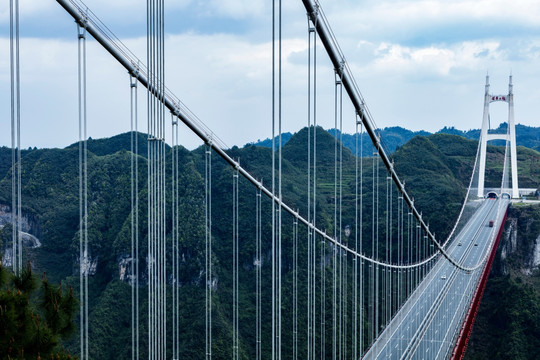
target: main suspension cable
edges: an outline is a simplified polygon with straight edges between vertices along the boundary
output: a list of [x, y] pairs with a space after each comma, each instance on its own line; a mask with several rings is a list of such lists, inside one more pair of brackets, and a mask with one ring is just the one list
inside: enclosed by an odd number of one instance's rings
[[[263, 186], [260, 182], [251, 175], [223, 150], [224, 146], [215, 135], [180, 102], [165, 86], [155, 87], [150, 70], [144, 73], [142, 65], [141, 70], [138, 74], [138, 80], [144, 86], [150, 88], [150, 92], [162, 94], [161, 99], [166, 107], [171, 111], [199, 137], [206, 143], [233, 168], [238, 168], [240, 174], [256, 186]], [[87, 31], [130, 72], [134, 72], [139, 63], [138, 59], [107, 29], [103, 29], [103, 24], [91, 13], [92, 17], [87, 25]], [[353, 104], [360, 118], [364, 123], [367, 133], [371, 138], [375, 148], [383, 151], [381, 141], [373, 132], [373, 125], [367, 120], [372, 118], [363, 100], [359, 100], [359, 92], [344, 57], [340, 57], [336, 64], [337, 68], [343, 60], [343, 80], [345, 88], [353, 100]], [[292, 208], [281, 201], [281, 208], [294, 216], [298, 216], [299, 221], [330, 243], [355, 256], [371, 263], [386, 267], [407, 269], [418, 267], [432, 260], [431, 258], [425, 259], [405, 265], [388, 264], [340, 244], [331, 236], [327, 235], [324, 230], [318, 228]], [[319, 5], [312, 5], [309, 0], [303, 0], [307, 7], [309, 16], [315, 20], [318, 33], [322, 30], [326, 45], [328, 24], [323, 15], [313, 9], [319, 9]], [[83, 7], [77, 4], [77, 0], [56, 0], [77, 20], [85, 18]], [[413, 201], [404, 191], [404, 184], [400, 182], [387, 156], [380, 156], [390, 173], [400, 192], [404, 194], [404, 199], [408, 206], [414, 206]], [[434, 242], [438, 250], [455, 266], [467, 272], [473, 271], [483, 264], [480, 264], [472, 268], [466, 268], [460, 265], [448, 256], [441, 244]], [[279, 203], [278, 196], [269, 189], [263, 187], [262, 192], [274, 201]], [[420, 213], [413, 207], [412, 214], [421, 220]], [[338, 57], [334, 53], [331, 58], [333, 62]], [[433, 241], [435, 240], [430, 232], [429, 238]], [[421, 221], [422, 226], [428, 226]], [[318, 24], [324, 21], [324, 25]], [[160, 88], [165, 90], [161, 93]]]

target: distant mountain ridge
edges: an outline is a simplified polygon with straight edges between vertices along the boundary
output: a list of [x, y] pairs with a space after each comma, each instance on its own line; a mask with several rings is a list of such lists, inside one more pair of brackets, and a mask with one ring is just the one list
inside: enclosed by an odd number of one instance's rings
[[[424, 130], [416, 131], [412, 131], [398, 126], [376, 129], [382, 138], [383, 145], [388, 152], [392, 153], [415, 136], [428, 136], [433, 134]], [[522, 146], [540, 151], [540, 127], [534, 127], [518, 124], [516, 126], [516, 141], [518, 146]], [[470, 140], [477, 140], [480, 135], [480, 129], [473, 129], [465, 131], [450, 127], [445, 127], [434, 134], [447, 134], [460, 136]], [[343, 145], [348, 148], [354, 153], [356, 141], [354, 134], [342, 133], [342, 139]], [[364, 132], [363, 137], [363, 145], [362, 152], [363, 156], [369, 156], [372, 149], [371, 142], [368, 135]], [[267, 147], [272, 147], [272, 140], [269, 138], [251, 143], [251, 145]], [[294, 134], [287, 132], [282, 134], [282, 144], [285, 145]], [[507, 127], [507, 123], [501, 123], [497, 129], [491, 129], [495, 132], [506, 132]], [[340, 137], [340, 131], [337, 129], [328, 129], [328, 132], [335, 137]], [[502, 141], [490, 143], [491, 144], [500, 146]], [[278, 143], [276, 136], [276, 147]]]

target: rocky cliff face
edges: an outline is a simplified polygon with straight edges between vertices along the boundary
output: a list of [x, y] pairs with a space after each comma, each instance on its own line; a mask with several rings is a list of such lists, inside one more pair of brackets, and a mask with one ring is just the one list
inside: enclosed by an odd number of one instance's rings
[[533, 204], [525, 205], [515, 204], [510, 207], [505, 228], [482, 300], [471, 336], [465, 359], [540, 359], [540, 204]]
[[[0, 204], [0, 231], [2, 239], [4, 240], [2, 244], [3, 252], [2, 262], [4, 266], [10, 267], [12, 265], [13, 251], [11, 244], [12, 235], [11, 234], [12, 228], [11, 226], [13, 217], [10, 206], [2, 204]], [[42, 246], [41, 242], [38, 237], [40, 233], [40, 229], [38, 221], [33, 216], [23, 215], [21, 222], [21, 240], [24, 248], [37, 248]], [[10, 228], [5, 230], [6, 225]]]
[[510, 208], [507, 221], [505, 227], [505, 233], [498, 250], [496, 266], [493, 269], [493, 276], [508, 275], [513, 271], [525, 276], [533, 276], [538, 269], [539, 271], [540, 259], [540, 204], [536, 205], [518, 206], [515, 205]]
[[[39, 223], [33, 215], [23, 214], [21, 225], [22, 225], [22, 231], [31, 235], [36, 238], [41, 238], [41, 233]], [[0, 226], [3, 226], [12, 222], [12, 217], [11, 206], [9, 206], [4, 204], [0, 204]]]

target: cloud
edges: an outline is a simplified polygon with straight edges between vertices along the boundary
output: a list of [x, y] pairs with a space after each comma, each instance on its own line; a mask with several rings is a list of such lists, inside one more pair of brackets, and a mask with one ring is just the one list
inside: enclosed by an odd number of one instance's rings
[[487, 60], [504, 60], [505, 56], [504, 52], [500, 51], [498, 42], [464, 42], [445, 47], [433, 45], [432, 46], [415, 48], [403, 46], [398, 44], [381, 43], [374, 51], [373, 68], [380, 73], [399, 73], [404, 75], [411, 74], [416, 74], [446, 76], [451, 74], [452, 70], [461, 68], [472, 69], [476, 69], [483, 66]]
[[268, 3], [263, 0], [210, 0], [205, 2], [204, 9], [210, 14], [238, 19], [243, 19], [249, 17], [259, 17], [265, 14], [269, 8]]
[[[538, 17], [539, 5], [535, 2], [519, 1], [511, 6], [500, 1], [388, 1], [324, 0], [322, 6], [379, 127], [397, 125], [415, 129], [437, 130], [445, 125], [466, 129], [480, 126], [484, 77], [487, 70], [492, 76], [492, 90], [497, 93], [507, 91], [507, 75], [513, 70], [516, 96], [516, 118], [523, 123], [533, 125], [538, 123], [535, 110], [540, 94], [537, 85], [537, 63], [540, 56], [540, 38], [534, 18]], [[242, 144], [271, 134], [271, 24], [268, 1], [229, 0], [217, 1], [167, 0], [169, 30], [166, 41], [166, 85], [196, 114], [228, 144]], [[77, 140], [77, 115], [76, 40], [73, 22], [56, 2], [31, 0], [20, 2], [28, 7], [22, 14], [25, 25], [21, 41], [23, 124], [24, 143], [28, 146], [64, 146]], [[129, 129], [129, 91], [127, 73], [99, 45], [89, 39], [88, 56], [89, 88], [88, 93], [90, 137], [110, 136]], [[301, 2], [285, 2], [283, 18], [283, 126], [285, 131], [296, 131], [307, 122], [307, 22]], [[127, 46], [142, 59], [146, 58], [144, 2], [88, 0], [88, 5]], [[334, 72], [319, 41], [318, 52], [318, 122], [326, 127], [333, 127]], [[0, 93], [9, 94], [9, 57], [1, 57], [0, 62]], [[0, 25], [0, 52], [9, 54], [7, 26]], [[1, 118], [9, 119], [9, 95], [0, 99]], [[145, 92], [140, 88], [140, 123], [144, 126]], [[200, 144], [184, 131], [182, 140], [189, 148]], [[9, 132], [3, 132], [0, 144], [9, 144]], [[1, 2], [0, 14], [6, 14], [5, 2]], [[36, 30], [29, 35], [27, 28], [33, 23]]]
[[414, 0], [401, 1], [370, 1], [366, 2], [348, 1], [325, 2], [322, 4], [335, 31], [340, 39], [344, 37], [352, 36], [381, 41], [394, 41], [418, 45], [424, 45], [434, 42], [441, 42], [441, 37], [449, 42], [512, 36], [512, 30], [518, 28], [522, 31], [539, 30], [540, 26], [537, 20], [540, 16], [540, 2], [532, 0], [519, 0], [511, 2], [499, 0], [474, 0], [456, 1]]

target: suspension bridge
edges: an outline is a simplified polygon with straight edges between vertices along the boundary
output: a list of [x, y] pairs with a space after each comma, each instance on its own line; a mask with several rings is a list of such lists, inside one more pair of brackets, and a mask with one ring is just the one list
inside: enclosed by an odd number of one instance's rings
[[[130, 92], [131, 170], [128, 266], [131, 300], [130, 353], [132, 359], [183, 359], [187, 350], [181, 341], [186, 330], [179, 320], [184, 309], [181, 280], [185, 254], [180, 217], [182, 198], [191, 195], [180, 184], [182, 156], [178, 126], [183, 124], [204, 142], [200, 159], [202, 198], [188, 210], [199, 215], [202, 228], [199, 240], [205, 256], [199, 270], [204, 301], [198, 307], [203, 324], [197, 358], [265, 358], [271, 354], [271, 359], [462, 359], [503, 227], [510, 199], [519, 196], [514, 121], [512, 76], [507, 95], [492, 95], [487, 76], [482, 131], [468, 187], [457, 219], [444, 238], [436, 237], [408, 190], [387, 150], [319, 1], [305, 0], [307, 52], [307, 115], [302, 158], [295, 166], [302, 188], [287, 186], [282, 129], [282, 1], [272, 1], [272, 106], [269, 110], [272, 129], [272, 146], [267, 173], [247, 170], [256, 167], [235, 157], [214, 132], [166, 87], [164, 25], [166, 8], [163, 0], [147, 0], [147, 51], [145, 61], [137, 58], [81, 0], [56, 0], [76, 22], [78, 47], [78, 85], [79, 137], [78, 177], [79, 181], [78, 268], [79, 320], [77, 354], [81, 359], [93, 359], [88, 290], [93, 284], [91, 234], [88, 230], [89, 212], [87, 109], [92, 102], [87, 102], [87, 37], [95, 39], [126, 71], [126, 91]], [[17, 0], [11, 0], [11, 62], [12, 204], [13, 237], [10, 262], [15, 272], [21, 272], [24, 256], [21, 233], [22, 205], [21, 111], [19, 56], [19, 8]], [[321, 164], [321, 136], [317, 87], [320, 57], [327, 57], [333, 66], [334, 126], [340, 133], [333, 141], [333, 164]], [[506, 144], [499, 189], [485, 189], [487, 141], [503, 140]], [[508, 134], [489, 133], [489, 104], [496, 101], [508, 103]], [[340, 137], [346, 121], [354, 123], [355, 150], [353, 160], [346, 160]], [[217, 166], [230, 167], [228, 189], [215, 187]], [[146, 111], [142, 112], [147, 128], [139, 126], [138, 94], [146, 87]], [[230, 249], [230, 264], [217, 263], [214, 246]], [[256, 313], [243, 314], [242, 303], [247, 288]], [[215, 319], [216, 305], [231, 307], [227, 319]], [[139, 130], [146, 132], [147, 154], [139, 154]], [[216, 329], [216, 321], [226, 324], [228, 336]], [[218, 283], [218, 274], [230, 270], [229, 279]], [[146, 157], [147, 173], [140, 173], [139, 161]], [[354, 108], [354, 116], [347, 120], [344, 105]], [[366, 134], [371, 143], [370, 152], [364, 153]]]

